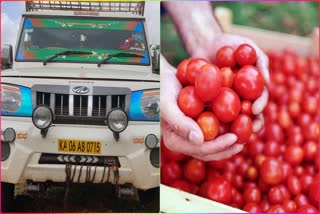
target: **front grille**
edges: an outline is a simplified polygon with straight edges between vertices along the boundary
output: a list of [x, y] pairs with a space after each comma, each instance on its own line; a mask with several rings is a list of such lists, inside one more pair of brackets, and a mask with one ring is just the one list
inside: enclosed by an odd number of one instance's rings
[[79, 95], [71, 90], [74, 86], [43, 85], [42, 85], [35, 85], [32, 87], [33, 97], [33, 108], [41, 104], [49, 106], [53, 112], [54, 116], [54, 123], [73, 124], [103, 125], [104, 125], [106, 117], [111, 110], [115, 108], [120, 108], [128, 113], [130, 104], [131, 92], [129, 88], [105, 87], [91, 87], [89, 91], [86, 95]]

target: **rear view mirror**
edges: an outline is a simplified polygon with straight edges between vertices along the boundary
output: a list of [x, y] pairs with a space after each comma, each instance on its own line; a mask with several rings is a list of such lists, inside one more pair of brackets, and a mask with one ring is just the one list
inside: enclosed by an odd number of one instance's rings
[[13, 55], [12, 46], [7, 44], [5, 45], [3, 45], [1, 49], [1, 67], [4, 68], [10, 68], [12, 66], [13, 60]]

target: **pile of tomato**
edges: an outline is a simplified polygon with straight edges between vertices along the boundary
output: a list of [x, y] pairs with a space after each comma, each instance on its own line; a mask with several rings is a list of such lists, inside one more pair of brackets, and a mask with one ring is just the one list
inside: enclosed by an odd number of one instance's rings
[[[259, 69], [254, 66], [257, 60], [257, 54], [253, 47], [247, 44], [242, 44], [235, 50], [229, 46], [225, 46], [218, 50], [216, 57], [216, 65], [209, 63], [206, 59], [200, 58], [186, 59], [181, 62], [177, 69], [177, 77], [181, 84], [184, 88], [180, 91], [178, 99], [178, 105], [183, 113], [191, 118], [195, 119], [202, 131], [206, 141], [214, 139], [219, 135], [230, 131], [236, 134], [238, 138], [237, 143], [244, 143], [248, 141], [252, 131], [252, 102], [262, 95], [264, 87], [264, 80]], [[219, 134], [219, 126], [221, 128]]]
[[265, 122], [264, 127], [260, 132], [251, 134], [243, 150], [238, 154], [226, 160], [205, 162], [170, 150], [161, 141], [161, 182], [172, 187], [208, 198], [215, 201], [250, 212], [319, 212], [319, 163], [320, 159], [318, 151], [319, 129], [318, 119], [319, 85], [319, 63], [317, 59], [302, 57], [287, 48], [282, 53], [274, 52], [267, 52], [269, 59], [270, 82], [267, 86], [269, 93], [269, 101], [263, 113]]

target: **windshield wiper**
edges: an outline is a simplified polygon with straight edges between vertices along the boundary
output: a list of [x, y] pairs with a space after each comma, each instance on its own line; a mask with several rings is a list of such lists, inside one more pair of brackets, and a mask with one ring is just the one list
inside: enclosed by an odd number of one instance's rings
[[44, 67], [46, 64], [59, 56], [61, 56], [66, 55], [64, 56], [73, 55], [81, 55], [92, 54], [92, 52], [78, 51], [61, 51], [63, 52], [59, 52], [50, 57], [44, 61], [43, 62]]
[[108, 54], [104, 59], [99, 62], [98, 62], [97, 66], [99, 67], [102, 66], [100, 65], [105, 63], [109, 60], [114, 57], [142, 57], [140, 58], [144, 57], [144, 55], [132, 53], [128, 53], [122, 52], [120, 53], [112, 54]]

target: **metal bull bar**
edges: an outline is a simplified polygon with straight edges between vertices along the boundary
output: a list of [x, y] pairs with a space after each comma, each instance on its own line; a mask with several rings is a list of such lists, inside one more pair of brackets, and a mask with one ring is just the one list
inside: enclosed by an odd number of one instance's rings
[[[68, 203], [70, 190], [72, 183], [80, 183], [80, 181], [82, 177], [83, 176], [85, 177], [85, 183], [93, 183], [96, 177], [96, 171], [98, 166], [95, 166], [79, 164], [67, 163], [65, 166], [65, 171], [66, 175], [65, 186], [64, 207], [66, 209], [68, 209]], [[101, 177], [100, 183], [105, 183], [109, 182], [111, 172], [113, 172], [113, 178], [114, 178], [113, 182], [118, 190], [119, 186], [119, 169], [118, 165], [116, 161], [112, 162], [110, 160], [106, 159], [105, 160], [103, 173]], [[77, 168], [79, 165], [79, 172], [77, 178], [75, 178], [76, 176]], [[107, 178], [106, 180], [106, 173], [105, 173], [108, 167]], [[85, 168], [84, 172], [85, 172], [84, 176], [82, 173], [84, 167]]]

